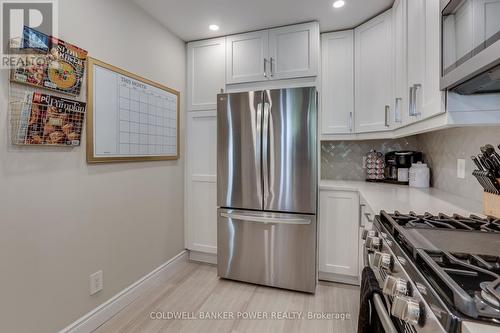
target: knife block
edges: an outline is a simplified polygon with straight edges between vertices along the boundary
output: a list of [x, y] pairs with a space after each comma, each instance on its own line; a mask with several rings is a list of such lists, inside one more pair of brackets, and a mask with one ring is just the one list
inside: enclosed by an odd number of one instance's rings
[[[493, 193], [484, 192], [483, 199], [483, 206], [484, 214], [488, 216], [493, 216], [497, 218], [500, 218], [500, 195], [492, 194]], [[500, 183], [500, 178], [499, 181]]]

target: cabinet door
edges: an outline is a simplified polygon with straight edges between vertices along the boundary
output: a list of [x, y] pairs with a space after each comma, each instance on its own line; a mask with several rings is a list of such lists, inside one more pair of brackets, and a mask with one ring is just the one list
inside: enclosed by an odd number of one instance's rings
[[393, 87], [392, 83], [393, 77], [392, 73], [393, 67], [392, 54], [392, 24], [391, 9], [355, 29], [355, 117], [356, 121], [355, 125], [357, 133], [389, 130], [391, 125], [390, 122], [392, 109], [393, 91]]
[[216, 97], [220, 90], [225, 88], [225, 72], [226, 68], [225, 59], [226, 54], [225, 47], [225, 38], [212, 39], [189, 43], [187, 47], [188, 65], [187, 71], [188, 77], [188, 87], [187, 91], [188, 95], [188, 111], [199, 110], [211, 110], [216, 109]]
[[319, 49], [319, 26], [317, 22], [308, 23], [278, 28], [269, 30], [269, 66], [270, 73], [269, 75], [271, 79], [281, 79], [301, 77], [314, 76], [318, 75]]
[[440, 70], [440, 14], [439, 3], [433, 0], [413, 0], [407, 2], [407, 15], [408, 23], [407, 27], [408, 51], [408, 85], [410, 105], [408, 114], [411, 122], [422, 120], [445, 111], [444, 102], [444, 94], [439, 90]]
[[394, 107], [393, 117], [392, 121], [395, 129], [408, 123], [408, 110], [407, 67], [407, 50], [406, 27], [407, 26], [406, 11], [407, 0], [395, 0], [393, 7], [393, 35], [394, 57], [394, 99], [393, 103]]
[[351, 133], [353, 129], [354, 103], [354, 34], [352, 30], [325, 34], [321, 36], [322, 61], [321, 72], [322, 70], [321, 107], [321, 134], [340, 134]]
[[186, 146], [187, 150], [186, 173], [186, 248], [197, 251], [208, 253], [216, 253], [217, 249], [217, 218], [216, 195], [216, 138], [217, 134], [216, 129], [217, 122], [216, 111], [203, 111], [199, 112], [187, 112], [187, 135]]
[[236, 35], [226, 37], [226, 81], [228, 84], [260, 81], [267, 80], [270, 69], [270, 65], [268, 62], [268, 30], [259, 31]]
[[320, 205], [319, 212], [320, 216], [319, 235], [319, 271], [328, 273], [357, 278], [359, 273], [358, 253], [359, 247], [359, 198], [358, 193], [347, 191], [320, 191]]

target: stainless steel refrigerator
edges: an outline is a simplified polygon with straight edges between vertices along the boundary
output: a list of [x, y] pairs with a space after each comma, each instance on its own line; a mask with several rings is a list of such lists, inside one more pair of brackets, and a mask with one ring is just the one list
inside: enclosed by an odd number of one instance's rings
[[217, 223], [218, 273], [220, 277], [277, 287], [314, 293], [317, 279], [317, 223], [316, 219], [317, 205], [317, 103], [315, 88], [308, 87], [226, 94], [218, 94], [217, 117], [217, 189], [218, 219]]

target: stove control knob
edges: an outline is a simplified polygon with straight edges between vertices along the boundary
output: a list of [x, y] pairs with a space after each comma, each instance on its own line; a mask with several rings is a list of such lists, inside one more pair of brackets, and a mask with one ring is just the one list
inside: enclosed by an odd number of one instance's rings
[[387, 276], [384, 282], [383, 291], [383, 293], [389, 296], [394, 297], [400, 295], [401, 295], [405, 296], [409, 294], [409, 285], [407, 281], [401, 278], [397, 278], [393, 276]]
[[367, 236], [365, 244], [366, 248], [371, 251], [380, 250], [382, 246], [382, 242], [381, 238], [374, 236]]
[[366, 237], [376, 237], [378, 236], [378, 232], [374, 230], [370, 230], [364, 229], [362, 233], [362, 239], [365, 240], [368, 238]]
[[421, 320], [422, 316], [422, 312], [421, 307], [417, 300], [413, 298], [407, 296], [403, 296], [399, 295], [394, 297], [391, 309], [391, 314], [395, 317], [400, 319], [407, 323], [413, 325], [417, 325]]
[[392, 255], [387, 253], [377, 252], [375, 252], [373, 259], [373, 261], [374, 265], [381, 269], [383, 269], [387, 271], [392, 272], [394, 267], [394, 259]]

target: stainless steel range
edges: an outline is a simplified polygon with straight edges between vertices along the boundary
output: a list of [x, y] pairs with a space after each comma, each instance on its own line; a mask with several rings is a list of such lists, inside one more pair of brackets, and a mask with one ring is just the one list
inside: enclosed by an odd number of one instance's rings
[[374, 221], [374, 229], [364, 233], [367, 261], [375, 273], [383, 290], [390, 311], [394, 332], [445, 332], [458, 333], [463, 331], [464, 323], [472, 322], [500, 332], [500, 220], [491, 218], [484, 219], [476, 216], [465, 217], [457, 215], [449, 216], [442, 214], [435, 216], [428, 213], [420, 215], [414, 213], [404, 214], [397, 212], [391, 214], [381, 211]]

